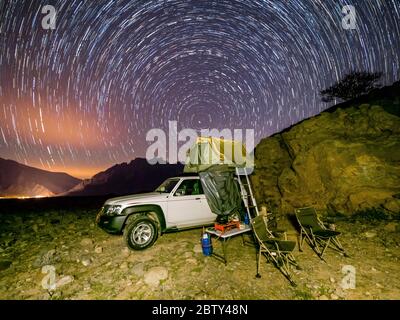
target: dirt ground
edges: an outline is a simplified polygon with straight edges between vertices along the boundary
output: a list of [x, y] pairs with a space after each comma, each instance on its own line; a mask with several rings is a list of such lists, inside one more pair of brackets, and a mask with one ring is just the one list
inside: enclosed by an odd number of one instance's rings
[[[331, 250], [326, 251], [326, 262], [321, 261], [308, 245], [304, 245], [304, 251], [300, 253], [296, 247], [294, 254], [302, 269], [293, 271], [297, 287], [292, 287], [277, 269], [263, 259], [261, 267], [262, 278], [256, 278], [256, 249], [252, 246], [243, 245], [240, 236], [231, 239], [227, 247], [228, 262], [226, 266], [217, 259], [202, 255], [200, 243], [201, 229], [165, 234], [158, 239], [154, 246], [146, 250], [133, 252], [127, 249], [122, 236], [112, 236], [99, 229], [94, 223], [96, 210], [47, 210], [43, 212], [0, 215], [0, 299], [293, 299], [400, 299], [400, 234], [398, 221], [352, 222], [341, 221], [336, 223], [337, 230], [342, 231], [341, 242], [351, 257], [347, 258]], [[345, 272], [349, 268], [354, 270], [355, 289], [343, 287]], [[288, 224], [288, 238], [296, 240], [297, 234], [294, 228]], [[213, 238], [214, 252], [222, 252], [221, 243]]]

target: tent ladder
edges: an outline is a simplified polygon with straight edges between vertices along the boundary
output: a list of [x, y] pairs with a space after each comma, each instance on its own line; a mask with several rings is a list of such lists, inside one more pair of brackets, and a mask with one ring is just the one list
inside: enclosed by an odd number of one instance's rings
[[[254, 217], [259, 215], [259, 212], [250, 181], [249, 177], [247, 173], [246, 168], [240, 168], [236, 167], [236, 173], [238, 180], [239, 185], [242, 199], [250, 219], [254, 218]], [[242, 176], [246, 177], [245, 178], [245, 183], [243, 180]]]

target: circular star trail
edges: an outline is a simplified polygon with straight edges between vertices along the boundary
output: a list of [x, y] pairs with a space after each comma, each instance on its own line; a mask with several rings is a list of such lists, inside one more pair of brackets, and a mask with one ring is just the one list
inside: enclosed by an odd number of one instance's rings
[[[178, 121], [178, 129], [254, 129], [256, 141], [329, 107], [321, 101], [318, 92], [353, 70], [383, 72], [383, 84], [390, 84], [399, 78], [400, 34], [400, 2], [395, 0], [325, 1], [237, 1], [233, 0], [109, 1], [32, 1], [10, 0], [0, 2], [0, 156], [47, 169], [65, 171], [80, 176], [87, 176], [110, 165], [145, 155], [148, 144], [145, 139], [147, 131], [153, 128], [168, 129], [168, 121]], [[342, 28], [343, 6], [351, 4], [356, 9], [356, 30]], [[56, 10], [55, 30], [42, 29], [42, 21], [46, 15], [41, 9], [46, 5], [52, 5]]]

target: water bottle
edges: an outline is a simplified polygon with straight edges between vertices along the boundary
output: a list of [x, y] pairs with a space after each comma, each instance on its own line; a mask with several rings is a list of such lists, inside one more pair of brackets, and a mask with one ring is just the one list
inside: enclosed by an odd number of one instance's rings
[[211, 239], [208, 233], [203, 233], [202, 240], [202, 250], [204, 255], [206, 256], [210, 256], [212, 253], [213, 248], [212, 247]]
[[247, 212], [245, 212], [244, 215], [244, 223], [247, 225], [249, 225], [250, 222], [249, 219]]

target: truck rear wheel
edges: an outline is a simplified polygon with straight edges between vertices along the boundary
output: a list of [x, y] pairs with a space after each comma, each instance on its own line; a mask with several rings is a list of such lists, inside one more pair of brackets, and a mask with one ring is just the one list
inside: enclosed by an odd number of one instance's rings
[[130, 249], [135, 250], [142, 250], [147, 248], [153, 245], [156, 240], [158, 236], [158, 230], [157, 223], [149, 217], [144, 215], [132, 215], [129, 219], [124, 229], [124, 238], [126, 243]]

